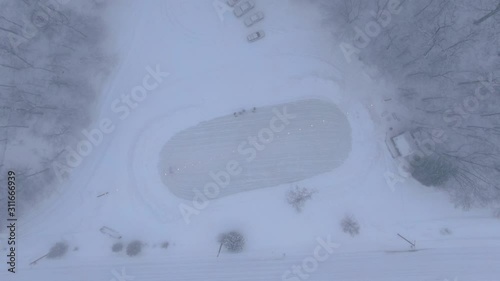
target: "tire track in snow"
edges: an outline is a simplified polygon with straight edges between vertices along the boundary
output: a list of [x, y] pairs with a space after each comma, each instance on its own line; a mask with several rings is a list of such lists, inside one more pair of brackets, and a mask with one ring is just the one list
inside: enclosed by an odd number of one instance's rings
[[[280, 280], [285, 271], [291, 269], [291, 265], [300, 265], [304, 259], [313, 253], [307, 253], [287, 255], [284, 259], [259, 259], [255, 256], [225, 255], [218, 259], [214, 257], [187, 256], [119, 258], [111, 262], [108, 257], [95, 257], [86, 261], [80, 261], [70, 266], [53, 266], [45, 263], [30, 269], [25, 267], [19, 268], [18, 280], [65, 280], [69, 277], [73, 280], [112, 280], [112, 270], [121, 271], [122, 267], [128, 275], [136, 278], [134, 280], [146, 280], [151, 281], [168, 279], [173, 280], [260, 280]], [[497, 266], [500, 262], [500, 247], [495, 247], [491, 248], [457, 248], [435, 249], [410, 253], [386, 254], [382, 252], [333, 253], [327, 260], [319, 264], [317, 271], [311, 273], [308, 280], [340, 280], [344, 281], [355, 280], [386, 281], [390, 280], [409, 281], [443, 280], [457, 278], [461, 281], [499, 281], [500, 270]], [[2, 278], [6, 273], [0, 273]]]

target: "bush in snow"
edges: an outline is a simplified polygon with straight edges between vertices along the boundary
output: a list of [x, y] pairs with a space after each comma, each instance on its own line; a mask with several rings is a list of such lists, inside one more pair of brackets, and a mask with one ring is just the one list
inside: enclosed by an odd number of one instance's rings
[[46, 257], [49, 258], [58, 258], [63, 256], [67, 253], [68, 249], [68, 245], [64, 242], [59, 242], [52, 246], [52, 247]]
[[241, 252], [243, 249], [245, 244], [245, 240], [242, 234], [236, 231], [232, 231], [230, 232], [221, 234], [219, 237], [218, 242], [222, 244], [228, 251], [233, 252]]
[[360, 230], [360, 227], [358, 223], [355, 218], [351, 215], [347, 215], [342, 219], [341, 223], [341, 227], [344, 233], [347, 233], [351, 235], [352, 236], [358, 235]]
[[161, 244], [161, 248], [165, 249], [169, 247], [169, 242], [166, 241]]
[[306, 201], [312, 199], [312, 194], [316, 192], [314, 190], [310, 190], [304, 187], [301, 187], [295, 186], [295, 188], [290, 188], [287, 192], [287, 202], [299, 212], [301, 212], [304, 205]]
[[122, 251], [123, 247], [123, 243], [119, 242], [118, 242], [112, 245], [112, 251], [114, 252], [118, 252]]
[[432, 186], [436, 187], [444, 185], [457, 171], [453, 164], [449, 161], [441, 157], [432, 155], [421, 158], [414, 158], [411, 163], [412, 167], [412, 177], [418, 181], [425, 186]]
[[128, 244], [126, 250], [126, 254], [129, 256], [135, 256], [139, 254], [141, 252], [142, 248], [142, 242], [138, 240], [134, 240]]
[[443, 235], [451, 235], [452, 233], [452, 232], [449, 228], [445, 227], [446, 228], [441, 228], [440, 230], [440, 234]]

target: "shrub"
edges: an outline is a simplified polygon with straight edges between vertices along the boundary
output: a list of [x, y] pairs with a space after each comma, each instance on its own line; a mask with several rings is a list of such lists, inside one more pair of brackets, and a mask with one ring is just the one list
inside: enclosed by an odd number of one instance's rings
[[445, 227], [446, 228], [441, 228], [440, 230], [440, 234], [443, 235], [451, 235], [452, 233], [452, 232], [449, 228]]
[[242, 234], [238, 232], [234, 231], [230, 231], [232, 232], [220, 234], [218, 242], [220, 243], [230, 252], [241, 252], [243, 249], [245, 244], [245, 240]]
[[129, 256], [135, 256], [139, 254], [141, 252], [142, 248], [142, 242], [138, 240], [134, 240], [128, 244], [126, 250], [126, 254]]
[[354, 217], [350, 215], [346, 215], [342, 220], [341, 223], [341, 227], [344, 233], [347, 233], [354, 237], [354, 236], [359, 234], [360, 228], [359, 224], [358, 223]]
[[112, 251], [114, 252], [118, 252], [122, 251], [123, 247], [123, 243], [119, 242], [118, 242], [112, 245]]
[[169, 242], [166, 241], [161, 244], [161, 248], [165, 249], [169, 247]]
[[412, 177], [418, 181], [425, 186], [432, 186], [436, 187], [444, 185], [452, 176], [456, 174], [457, 170], [455, 166], [448, 160], [442, 157], [432, 155], [430, 156], [426, 156], [422, 158], [416, 157], [412, 159], [410, 163], [412, 167]]
[[49, 258], [58, 258], [63, 256], [67, 253], [68, 249], [68, 245], [64, 242], [59, 242], [52, 246], [52, 247], [46, 257]]
[[307, 189], [307, 188], [295, 186], [295, 188], [290, 188], [287, 193], [287, 202], [295, 208], [297, 212], [301, 212], [303, 207], [304, 207], [306, 201], [312, 199], [312, 194], [316, 193], [314, 192], [316, 191]]

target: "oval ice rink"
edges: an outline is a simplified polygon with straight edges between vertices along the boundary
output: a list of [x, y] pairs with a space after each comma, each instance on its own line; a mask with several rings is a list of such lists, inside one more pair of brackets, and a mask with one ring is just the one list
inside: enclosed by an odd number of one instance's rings
[[310, 99], [258, 108], [250, 107], [235, 113], [202, 122], [175, 135], [165, 144], [161, 152], [158, 168], [163, 182], [172, 193], [181, 198], [191, 200], [201, 193], [209, 199], [213, 199], [248, 190], [275, 186], [298, 181], [333, 170], [345, 161], [351, 149], [351, 127], [346, 117], [335, 104], [319, 99]]

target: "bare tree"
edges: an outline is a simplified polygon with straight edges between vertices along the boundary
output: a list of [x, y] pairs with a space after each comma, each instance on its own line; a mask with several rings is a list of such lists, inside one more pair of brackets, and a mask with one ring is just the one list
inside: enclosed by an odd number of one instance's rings
[[347, 233], [353, 237], [359, 234], [360, 230], [360, 228], [359, 224], [355, 218], [351, 215], [346, 215], [342, 220], [340, 224], [341, 228], [342, 228], [343, 232]]
[[[359, 56], [363, 63], [376, 67], [387, 81], [391, 81], [400, 90], [391, 98], [398, 107], [398, 114], [402, 119], [400, 127], [427, 135], [433, 144], [430, 154], [426, 153], [421, 166], [413, 165], [413, 176], [425, 185], [436, 186], [448, 192], [456, 206], [467, 208], [486, 205], [500, 201], [500, 140], [500, 97], [497, 93], [500, 85], [500, 32], [500, 21], [498, 15], [500, 4], [499, 0], [470, 1], [462, 0], [450, 1], [402, 1], [400, 14], [392, 15], [390, 23], [376, 36], [369, 36], [370, 42], [368, 46], [359, 50]], [[376, 19], [377, 12], [384, 8], [385, 1], [363, 1], [357, 24], [338, 25], [346, 31], [335, 33], [344, 35], [372, 19]], [[343, 3], [334, 1], [324, 7], [343, 10]], [[436, 141], [434, 135], [437, 130], [444, 137]]]
[[241, 252], [244, 248], [245, 243], [245, 239], [243, 235], [239, 232], [235, 231], [231, 231], [231, 232], [221, 234], [218, 239], [218, 242], [223, 246], [230, 252], [237, 253], [237, 252]]
[[[23, 184], [19, 185], [20, 200], [30, 200], [21, 206], [31, 206], [40, 199], [55, 192], [54, 171], [48, 169], [53, 161], [64, 159], [65, 155], [60, 148], [75, 144], [82, 137], [80, 131], [91, 123], [90, 109], [102, 85], [102, 79], [96, 79], [94, 73], [108, 73], [111, 66], [111, 58], [103, 43], [105, 26], [102, 20], [103, 10], [94, 7], [91, 9], [82, 2], [25, 0], [23, 1], [4, 1], [0, 3], [0, 168], [0, 180], [5, 173], [5, 169], [16, 168], [28, 177]], [[30, 151], [30, 157], [19, 157], [16, 151]], [[21, 215], [25, 209], [21, 207], [18, 211]], [[6, 200], [2, 193], [0, 201]]]
[[312, 195], [316, 192], [315, 190], [311, 190], [304, 187], [294, 186], [296, 187], [290, 188], [287, 192], [287, 201], [292, 207], [296, 209], [297, 212], [301, 212], [304, 206], [306, 201], [312, 199]]
[[68, 249], [68, 247], [67, 243], [63, 242], [58, 242], [51, 248], [49, 252], [46, 256], [48, 258], [59, 258], [63, 256], [67, 253]]
[[479, 19], [474, 21], [474, 24], [477, 25], [481, 24], [484, 21], [493, 16], [500, 11], [500, 3], [499, 1], [495, 9], [485, 15]]

